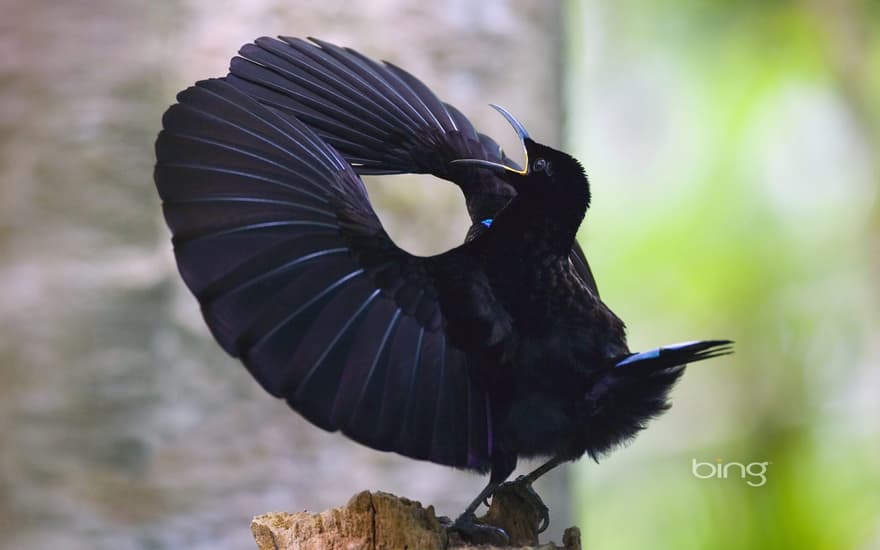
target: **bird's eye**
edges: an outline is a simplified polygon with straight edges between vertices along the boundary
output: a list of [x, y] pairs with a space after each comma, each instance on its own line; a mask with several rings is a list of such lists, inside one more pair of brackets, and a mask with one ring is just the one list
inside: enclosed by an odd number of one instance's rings
[[538, 158], [533, 162], [532, 166], [532, 170], [536, 172], [545, 172], [550, 173], [550, 163], [542, 158]]

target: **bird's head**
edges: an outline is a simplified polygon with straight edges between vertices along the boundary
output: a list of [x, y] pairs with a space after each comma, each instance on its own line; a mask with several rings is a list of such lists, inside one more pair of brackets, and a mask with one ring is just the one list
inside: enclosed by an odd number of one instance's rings
[[493, 170], [516, 189], [517, 193], [530, 195], [541, 194], [556, 194], [566, 190], [582, 194], [588, 206], [590, 197], [588, 181], [582, 166], [576, 159], [566, 153], [534, 141], [520, 122], [505, 109], [497, 105], [491, 104], [514, 128], [522, 144], [525, 155], [525, 162], [523, 168], [481, 159], [462, 159], [452, 160], [453, 164], [478, 166]]

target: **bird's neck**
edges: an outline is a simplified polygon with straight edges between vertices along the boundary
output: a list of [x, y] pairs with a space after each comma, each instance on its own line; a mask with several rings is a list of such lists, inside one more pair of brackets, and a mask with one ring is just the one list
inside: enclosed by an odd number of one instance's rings
[[576, 235], [584, 214], [584, 210], [577, 212], [555, 210], [546, 217], [529, 220], [529, 235], [537, 238], [538, 242], [543, 243], [547, 247], [546, 251], [556, 256], [567, 258], [574, 244]]
[[523, 193], [514, 198], [505, 210], [505, 216], [500, 216], [496, 223], [502, 224], [498, 229], [510, 233], [514, 242], [521, 246], [520, 253], [527, 255], [531, 253], [556, 256], [567, 258], [574, 244], [576, 234], [585, 215], [589, 200], [588, 196], [573, 194], [565, 200], [538, 194], [532, 195]]

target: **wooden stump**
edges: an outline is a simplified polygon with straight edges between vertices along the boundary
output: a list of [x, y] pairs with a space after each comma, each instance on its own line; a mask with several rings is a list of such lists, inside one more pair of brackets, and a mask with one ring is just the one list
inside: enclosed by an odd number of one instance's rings
[[[277, 512], [258, 516], [253, 519], [251, 528], [259, 550], [464, 550], [477, 548], [462, 541], [457, 534], [448, 530], [449, 519], [436, 517], [432, 505], [424, 509], [420, 503], [386, 493], [364, 491], [352, 497], [344, 507], [331, 509], [317, 514]], [[563, 533], [563, 547], [553, 543], [537, 546], [537, 518], [534, 512], [514, 497], [500, 493], [494, 497], [490, 509], [481, 521], [504, 529], [510, 537], [510, 548], [545, 550], [581, 550], [580, 533], [577, 527], [570, 527]], [[479, 546], [484, 550], [503, 547]]]

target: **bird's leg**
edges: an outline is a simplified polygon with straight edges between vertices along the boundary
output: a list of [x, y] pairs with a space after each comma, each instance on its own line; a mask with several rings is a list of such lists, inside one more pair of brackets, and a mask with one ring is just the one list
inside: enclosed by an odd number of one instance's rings
[[501, 483], [492, 479], [467, 507], [464, 511], [453, 523], [450, 528], [456, 531], [469, 541], [479, 544], [488, 542], [492, 544], [505, 545], [509, 544], [509, 538], [504, 529], [488, 525], [481, 524], [476, 521], [475, 510], [494, 493]]
[[566, 461], [566, 459], [559, 456], [555, 456], [528, 474], [519, 477], [517, 481], [524, 479], [530, 484], [557, 466]]
[[538, 514], [541, 522], [538, 529], [538, 533], [542, 533], [549, 525], [549, 510], [541, 498], [532, 487], [533, 482], [566, 460], [563, 457], [557, 456], [552, 458], [531, 472], [525, 475], [519, 476], [516, 480], [502, 484], [496, 489], [514, 492], [534, 507]]
[[486, 486], [474, 499], [466, 508], [462, 515], [462, 516], [473, 515], [480, 504], [488, 500], [501, 483], [496, 481], [490, 480]]

